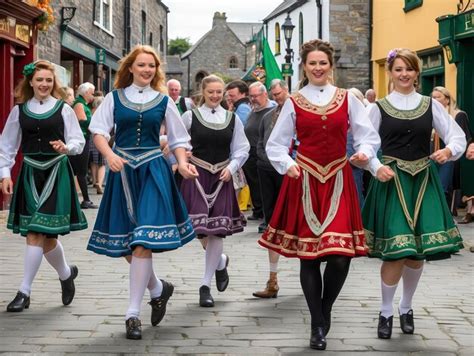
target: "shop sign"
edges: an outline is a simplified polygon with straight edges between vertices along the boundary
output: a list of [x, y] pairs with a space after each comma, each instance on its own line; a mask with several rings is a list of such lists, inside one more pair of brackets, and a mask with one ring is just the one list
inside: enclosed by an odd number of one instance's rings
[[62, 40], [61, 42], [62, 46], [71, 50], [83, 56], [92, 61], [96, 61], [96, 49], [81, 39], [73, 35], [68, 32], [63, 32]]
[[30, 26], [23, 24], [18, 24], [16, 18], [9, 16], [0, 16], [0, 37], [6, 38], [15, 42], [23, 43], [28, 45], [30, 41]]

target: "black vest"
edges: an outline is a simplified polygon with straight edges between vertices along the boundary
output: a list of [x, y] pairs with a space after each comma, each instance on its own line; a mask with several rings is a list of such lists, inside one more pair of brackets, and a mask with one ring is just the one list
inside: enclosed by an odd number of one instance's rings
[[23, 154], [36, 154], [40, 153], [47, 154], [58, 154], [49, 143], [50, 141], [61, 140], [65, 143], [64, 132], [64, 123], [62, 115], [63, 101], [58, 101], [58, 102], [51, 111], [43, 114], [26, 113], [26, 103], [20, 104], [19, 107], [19, 121], [22, 132], [22, 138], [21, 147]]
[[[193, 156], [212, 164], [216, 164], [224, 161], [230, 158], [230, 146], [232, 141], [235, 123], [235, 114], [231, 113], [230, 120], [226, 120], [225, 124], [211, 124], [203, 123], [202, 119], [198, 118], [199, 112], [195, 108], [192, 112], [192, 121], [190, 133]], [[228, 111], [225, 115], [229, 115]]]
[[392, 106], [385, 98], [376, 102], [381, 112], [381, 122], [379, 130], [381, 141], [381, 149], [383, 155], [398, 158], [409, 161], [413, 161], [430, 155], [430, 143], [433, 119], [431, 98], [424, 96], [417, 108], [410, 110], [399, 110]]

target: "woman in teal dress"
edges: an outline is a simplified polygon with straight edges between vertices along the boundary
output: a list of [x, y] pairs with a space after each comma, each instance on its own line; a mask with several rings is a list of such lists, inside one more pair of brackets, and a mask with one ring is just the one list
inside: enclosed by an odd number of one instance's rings
[[[412, 301], [423, 267], [423, 259], [445, 259], [462, 248], [462, 240], [448, 208], [435, 164], [440, 164], [457, 159], [464, 153], [466, 142], [464, 133], [439, 102], [418, 94], [415, 89], [420, 73], [420, 60], [413, 51], [406, 49], [391, 50], [387, 59], [387, 69], [394, 89], [388, 96], [367, 107], [369, 116], [374, 126], [379, 132], [381, 139], [381, 163], [377, 157], [370, 161], [370, 170], [377, 179], [372, 181], [362, 213], [369, 252], [370, 256], [382, 259], [381, 276], [382, 302], [378, 327], [378, 338], [387, 339], [391, 337], [393, 318], [393, 299], [399, 280], [403, 278], [403, 290], [399, 307], [400, 323], [403, 333], [412, 334], [414, 329]], [[430, 140], [433, 127], [447, 146], [430, 154]]]
[[[195, 178], [197, 174], [194, 166], [187, 163], [186, 154], [190, 139], [175, 104], [164, 92], [164, 75], [160, 68], [160, 59], [152, 47], [139, 45], [123, 58], [116, 77], [115, 90], [108, 94], [93, 115], [89, 129], [93, 134], [94, 144], [105, 158], [110, 169], [95, 225], [87, 247], [90, 251], [112, 257], [127, 257], [130, 263], [130, 301], [126, 316], [126, 337], [130, 339], [141, 339], [140, 307], [146, 287], [150, 290], [152, 311], [151, 324], [156, 326], [164, 317], [168, 300], [174, 288], [171, 283], [157, 278], [153, 270], [152, 252], [161, 252], [173, 250], [183, 246], [196, 237], [184, 203], [175, 183], [172, 171], [160, 147], [160, 128], [163, 122], [167, 129], [169, 146], [178, 160], [178, 169], [183, 178]], [[109, 146], [110, 133], [115, 126], [115, 144], [113, 150]]]

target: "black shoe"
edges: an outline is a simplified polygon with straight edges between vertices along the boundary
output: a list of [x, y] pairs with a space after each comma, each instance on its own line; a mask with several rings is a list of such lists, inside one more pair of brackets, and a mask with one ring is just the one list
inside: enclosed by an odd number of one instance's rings
[[393, 320], [393, 316], [386, 318], [379, 314], [378, 331], [377, 329], [378, 334], [378, 338], [383, 339], [391, 339]]
[[311, 333], [310, 344], [310, 348], [320, 350], [325, 350], [326, 348], [326, 339], [324, 333], [324, 328], [322, 327], [315, 327], [317, 328], [312, 328]]
[[90, 201], [83, 201], [80, 205], [81, 209], [96, 209], [99, 207]]
[[229, 258], [226, 254], [226, 261], [225, 268], [221, 270], [216, 270], [215, 274], [216, 282], [216, 286], [217, 290], [221, 292], [225, 291], [229, 283], [229, 276], [227, 271], [227, 267], [229, 263]]
[[141, 321], [136, 317], [132, 317], [125, 321], [126, 327], [126, 338], [129, 339], [138, 340], [142, 338]]
[[17, 294], [13, 300], [8, 304], [7, 308], [7, 312], [21, 312], [25, 309], [28, 309], [30, 304], [30, 297], [23, 293], [19, 291], [18, 290]]
[[404, 334], [413, 334], [414, 332], [414, 323], [413, 310], [411, 309], [405, 314], [401, 314], [399, 315], [400, 323], [401, 330], [402, 330]]
[[267, 226], [268, 225], [264, 222], [262, 223], [258, 226], [258, 233], [262, 233], [266, 230]]
[[151, 321], [152, 326], [155, 326], [159, 324], [163, 318], [166, 312], [166, 306], [169, 299], [172, 295], [174, 290], [174, 286], [170, 283], [163, 280], [161, 281], [163, 285], [163, 289], [160, 297], [154, 298], [148, 303], [152, 306]]
[[69, 278], [63, 281], [60, 280], [62, 292], [62, 301], [63, 305], [68, 305], [72, 302], [75, 295], [75, 287], [74, 280], [77, 276], [78, 274], [78, 270], [77, 266], [73, 265], [70, 265], [71, 274]]
[[210, 289], [208, 286], [204, 285], [200, 287], [199, 292], [200, 296], [199, 305], [202, 307], [213, 307], [214, 305], [214, 301], [210, 293]]
[[253, 219], [253, 221], [260, 220], [264, 217], [263, 216], [254, 214], [250, 215], [247, 219], [252, 221]]

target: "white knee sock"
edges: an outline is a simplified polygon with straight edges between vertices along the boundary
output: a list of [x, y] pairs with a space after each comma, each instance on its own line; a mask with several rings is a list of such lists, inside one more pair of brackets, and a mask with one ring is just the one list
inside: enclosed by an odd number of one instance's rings
[[394, 297], [398, 284], [392, 285], [387, 285], [382, 281], [381, 280], [382, 299], [382, 303], [380, 312], [383, 317], [387, 318], [393, 315], [393, 301]]
[[70, 267], [68, 265], [65, 258], [63, 247], [59, 240], [58, 240], [55, 248], [48, 252], [43, 254], [48, 262], [57, 272], [59, 276], [59, 279], [64, 281], [70, 277], [71, 273]]
[[157, 298], [162, 295], [161, 294], [163, 289], [163, 285], [160, 279], [158, 279], [154, 271], [152, 265], [152, 269], [150, 278], [147, 287], [148, 291], [149, 289], [150, 297], [151, 299], [156, 298]]
[[139, 317], [140, 313], [140, 308], [143, 297], [152, 272], [152, 258], [138, 258], [133, 255], [130, 267], [130, 292], [130, 300], [128, 309], [126, 315], [126, 321], [131, 317]]
[[201, 285], [205, 285], [209, 287], [211, 286], [211, 280], [220, 262], [223, 249], [223, 239], [219, 237], [213, 236], [208, 236], [208, 241], [205, 254], [205, 273]]
[[221, 257], [218, 265], [216, 269], [217, 270], [223, 270], [226, 266], [227, 258], [225, 254], [221, 254]]
[[399, 305], [399, 310], [400, 314], [406, 314], [412, 307], [412, 300], [418, 284], [420, 278], [423, 270], [423, 266], [417, 269], [409, 268], [411, 267], [404, 266], [402, 277], [403, 281], [403, 290]]
[[271, 263], [269, 263], [270, 268], [270, 272], [272, 272], [277, 273], [278, 271], [278, 262], [274, 263], [269, 262]]
[[22, 282], [19, 291], [29, 296], [31, 292], [31, 286], [34, 279], [38, 271], [42, 261], [43, 253], [43, 248], [38, 246], [26, 245], [24, 260], [24, 274]]

